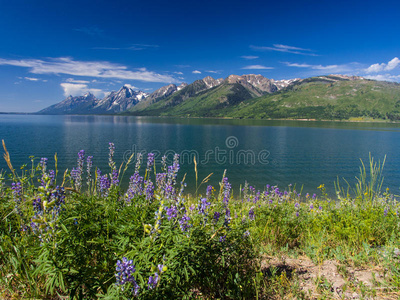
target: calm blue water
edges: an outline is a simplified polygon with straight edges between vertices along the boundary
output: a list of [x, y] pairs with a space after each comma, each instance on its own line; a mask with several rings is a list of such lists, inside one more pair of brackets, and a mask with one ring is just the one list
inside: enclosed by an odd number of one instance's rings
[[[83, 148], [88, 155], [94, 155], [94, 164], [102, 170], [107, 172], [108, 142], [114, 142], [116, 147], [116, 159], [118, 164], [133, 151], [154, 152], [159, 154], [158, 159], [166, 152], [171, 159], [174, 152], [182, 154], [180, 178], [187, 172], [188, 190], [193, 192], [195, 184], [194, 163], [188, 159], [190, 154], [197, 154], [199, 182], [209, 174], [213, 173], [211, 183], [216, 186], [225, 169], [236, 194], [245, 180], [260, 190], [267, 184], [283, 187], [293, 183], [303, 187], [303, 193], [308, 192], [313, 193], [317, 191], [316, 187], [323, 183], [332, 194], [334, 190], [333, 183], [338, 176], [353, 182], [359, 171], [360, 158], [368, 163], [369, 152], [376, 159], [382, 159], [387, 155], [384, 186], [398, 194], [400, 185], [400, 129], [398, 124], [325, 122], [231, 120], [194, 119], [110, 116], [48, 116], [26, 115], [0, 115], [0, 139], [4, 139], [11, 155], [12, 162], [15, 168], [30, 163], [29, 156], [49, 157], [50, 167], [54, 164], [54, 153], [59, 156], [59, 169], [71, 168], [76, 165], [77, 152]], [[128, 171], [124, 183], [125, 185], [133, 170], [133, 165]], [[7, 169], [5, 161], [1, 160], [0, 169]]]

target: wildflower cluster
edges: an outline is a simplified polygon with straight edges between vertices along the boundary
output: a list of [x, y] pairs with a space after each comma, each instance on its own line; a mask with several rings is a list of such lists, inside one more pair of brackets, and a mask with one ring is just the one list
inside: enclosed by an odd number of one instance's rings
[[139, 291], [140, 288], [135, 279], [134, 274], [136, 270], [132, 260], [129, 260], [125, 257], [123, 257], [122, 261], [118, 260], [116, 266], [116, 272], [115, 276], [116, 278], [116, 285], [121, 287], [122, 291], [127, 283], [130, 283], [132, 286], [134, 295], [138, 295]]
[[80, 190], [82, 186], [82, 176], [84, 169], [85, 150], [81, 150], [78, 152], [77, 167], [78, 168], [73, 168], [71, 172], [71, 176], [74, 183], [74, 186], [77, 191], [81, 191]]
[[102, 173], [100, 169], [97, 169], [97, 190], [100, 196], [103, 197], [107, 197], [109, 189], [110, 189], [111, 185], [110, 181], [107, 174], [102, 175]]
[[62, 206], [65, 202], [65, 191], [63, 187], [57, 186], [55, 189], [50, 191], [41, 193], [40, 196], [33, 200], [32, 206], [33, 206], [34, 215], [31, 220], [31, 224], [30, 225], [33, 232], [38, 235], [40, 240], [48, 242], [53, 237], [55, 232], [58, 228], [57, 224], [58, 216], [62, 208]]
[[119, 176], [114, 159], [115, 147], [114, 143], [109, 142], [109, 166], [111, 170], [110, 176], [111, 180], [111, 185], [116, 186], [118, 186], [119, 182], [118, 176]]

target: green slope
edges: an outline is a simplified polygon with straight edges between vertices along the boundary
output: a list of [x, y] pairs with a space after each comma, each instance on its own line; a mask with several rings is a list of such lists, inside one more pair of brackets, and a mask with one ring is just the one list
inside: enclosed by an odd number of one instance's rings
[[211, 117], [257, 118], [320, 119], [338, 120], [355, 118], [364, 119], [375, 119], [400, 120], [400, 84], [361, 79], [351, 80], [345, 79], [338, 76], [321, 76], [302, 80], [278, 92], [257, 97], [258, 89], [251, 90], [240, 84], [229, 84], [225, 82], [218, 86], [208, 90], [203, 90], [202, 82], [196, 82], [177, 92], [169, 97], [141, 110], [133, 111], [134, 115], [173, 116]]
[[228, 107], [234, 106], [241, 102], [255, 97], [258, 91], [253, 91], [246, 88], [239, 84], [233, 84], [223, 83], [215, 87], [204, 91], [198, 92], [198, 89], [203, 87], [189, 85], [185, 88], [169, 97], [158, 102], [142, 110], [132, 110], [133, 113], [139, 115], [150, 115], [173, 116], [217, 116]]
[[355, 81], [341, 80], [332, 82], [319, 78], [310, 78], [298, 84], [296, 84], [280, 92], [248, 101], [237, 107], [230, 110], [227, 116], [241, 118], [293, 118], [297, 119], [301, 118], [316, 119], [348, 119], [353, 118], [368, 117], [376, 119], [381, 119], [400, 120], [400, 85], [395, 83], [382, 82], [369, 80], [353, 80]]

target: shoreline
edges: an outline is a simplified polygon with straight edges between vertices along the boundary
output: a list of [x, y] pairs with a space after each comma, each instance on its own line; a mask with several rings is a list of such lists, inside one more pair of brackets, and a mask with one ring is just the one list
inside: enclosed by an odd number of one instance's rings
[[289, 121], [312, 122], [324, 122], [347, 123], [368, 123], [391, 124], [400, 124], [400, 121], [396, 122], [396, 121], [385, 120], [381, 119], [363, 120], [346, 119], [346, 120], [335, 119], [329, 120], [330, 119], [300, 118], [296, 119], [288, 118], [269, 118], [265, 119], [255, 118], [246, 118], [224, 117], [208, 117], [186, 116], [162, 116], [140, 115], [135, 115], [122, 113], [120, 114], [43, 114], [35, 113], [13, 112], [0, 112], [0, 115], [29, 115], [62, 116], [111, 116], [134, 117], [145, 117], [154, 118], [177, 119], [198, 119], [221, 120], [243, 120], [266, 121]]

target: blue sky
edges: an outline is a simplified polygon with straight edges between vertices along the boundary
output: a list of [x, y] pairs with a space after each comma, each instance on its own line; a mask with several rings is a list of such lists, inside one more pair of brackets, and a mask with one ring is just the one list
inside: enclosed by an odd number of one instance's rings
[[260, 74], [268, 78], [279, 79], [301, 78], [326, 74], [344, 74], [364, 76], [368, 78], [400, 82], [400, 3], [396, 1], [313, 1], [224, 1], [178, 1], [170, 0], [134, 1], [39, 1], [0, 0], [0, 112], [34, 112], [60, 101], [70, 94], [77, 95], [90, 91], [100, 98], [112, 90], [118, 90], [123, 84], [129, 84], [138, 89], [149, 92], [169, 83], [191, 82], [209, 75], [215, 78], [226, 77], [231, 74]]

